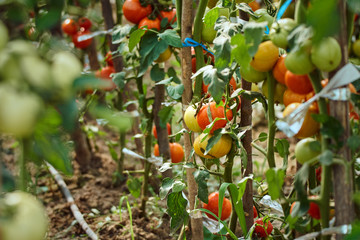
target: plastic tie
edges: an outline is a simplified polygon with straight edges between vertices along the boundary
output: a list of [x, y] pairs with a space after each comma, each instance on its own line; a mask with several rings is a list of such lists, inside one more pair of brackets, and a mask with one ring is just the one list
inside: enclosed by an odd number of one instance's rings
[[289, 6], [291, 4], [292, 0], [287, 0], [280, 8], [278, 12], [278, 14], [276, 18], [276, 20], [282, 19], [281, 18]]
[[182, 46], [185, 47], [194, 47], [201, 46], [204, 50], [213, 55], [214, 55], [214, 53], [208, 50], [205, 45], [198, 42], [190, 38], [185, 38], [184, 43], [182, 43]]

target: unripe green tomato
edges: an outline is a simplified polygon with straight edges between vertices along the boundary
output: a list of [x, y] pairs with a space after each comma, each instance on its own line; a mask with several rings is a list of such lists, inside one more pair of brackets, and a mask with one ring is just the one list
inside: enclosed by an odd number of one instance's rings
[[20, 137], [25, 137], [30, 135], [33, 131], [35, 127], [38, 116], [40, 112], [43, 107], [43, 102], [37, 95], [30, 92], [18, 92], [12, 87], [6, 84], [2, 84], [0, 87], [0, 132], [8, 133]]
[[172, 0], [158, 0], [159, 3], [164, 6], [170, 6], [172, 4]]
[[31, 42], [23, 40], [13, 40], [15, 41], [10, 41], [7, 45], [6, 50], [10, 53], [17, 56], [32, 55], [38, 55], [37, 52], [36, 48]]
[[360, 57], [360, 39], [357, 39], [352, 45], [352, 49], [354, 53], [357, 57]]
[[267, 73], [265, 72], [260, 72], [256, 70], [255, 70], [250, 64], [246, 66], [242, 66], [240, 69], [240, 73], [243, 79], [244, 78], [246, 81], [254, 83], [258, 83], [266, 79], [267, 75]]
[[20, 59], [20, 66], [24, 77], [28, 80], [31, 85], [37, 88], [43, 89], [47, 89], [51, 86], [50, 75], [50, 65], [39, 57], [30, 55], [31, 56], [25, 56]]
[[194, 132], [202, 132], [202, 130], [198, 124], [198, 123], [195, 116], [196, 110], [193, 105], [190, 105], [186, 110], [184, 114], [184, 121], [186, 125], [189, 129], [190, 130]]
[[293, 73], [299, 75], [304, 75], [309, 73], [315, 69], [315, 67], [312, 62], [311, 60], [310, 53], [304, 48], [302, 48], [302, 49], [288, 53], [285, 59], [285, 65], [288, 70]]
[[8, 31], [6, 27], [3, 23], [4, 22], [0, 21], [0, 51], [5, 48], [5, 47], [7, 43], [9, 38], [8, 33]]
[[[210, 44], [214, 42], [212, 41], [215, 39], [217, 32], [214, 28], [215, 24], [213, 25], [208, 25], [204, 23], [202, 29], [202, 41]], [[229, 16], [229, 12], [228, 8], [217, 8], [218, 12], [218, 16], [224, 16], [228, 18]], [[207, 9], [205, 14], [209, 11], [211, 10], [209, 9]], [[211, 11], [215, 11], [217, 9], [215, 9]]]
[[297, 23], [292, 19], [288, 18], [284, 18], [274, 22], [271, 27], [270, 30], [269, 36], [274, 45], [281, 48], [286, 49], [288, 44], [287, 38], [289, 33], [297, 26]]
[[311, 50], [311, 60], [316, 67], [320, 70], [325, 72], [329, 72], [335, 70], [339, 65], [341, 61], [342, 54], [341, 53], [341, 48], [338, 42], [334, 38], [330, 37], [321, 40], [321, 42], [313, 46]]
[[11, 54], [7, 51], [3, 51], [1, 52], [0, 53], [0, 76], [4, 79], [15, 81], [19, 82], [23, 80], [23, 76], [19, 70], [19, 64], [17, 60], [18, 57], [15, 56]]
[[[48, 219], [46, 215], [46, 211], [40, 201], [39, 201], [33, 196], [31, 194], [19, 191], [7, 193], [4, 198], [1, 204], [0, 209], [4, 209], [0, 215], [0, 239], [5, 240], [13, 240], [17, 239], [26, 240], [39, 240], [44, 239], [47, 229], [48, 223]], [[5, 212], [12, 213], [3, 217], [4, 220], [1, 220], [1, 215], [7, 213]]]
[[256, 10], [254, 13], [260, 16], [257, 19], [253, 17], [250, 18], [250, 21], [254, 21], [259, 23], [261, 22], [265, 22], [265, 20], [268, 24], [266, 25], [270, 28], [273, 22], [273, 17], [272, 17], [268, 14], [266, 9], [261, 8], [261, 9]]
[[[274, 102], [277, 103], [283, 103], [283, 96], [286, 89], [286, 86], [280, 83], [278, 83], [275, 79], [275, 87]], [[265, 80], [262, 85], [262, 92], [264, 96], [268, 99], [268, 82], [269, 81]]]
[[320, 144], [316, 139], [312, 138], [304, 138], [297, 143], [295, 147], [295, 155], [296, 159], [300, 164], [304, 164], [305, 162], [309, 161], [314, 158], [321, 154], [321, 148]]

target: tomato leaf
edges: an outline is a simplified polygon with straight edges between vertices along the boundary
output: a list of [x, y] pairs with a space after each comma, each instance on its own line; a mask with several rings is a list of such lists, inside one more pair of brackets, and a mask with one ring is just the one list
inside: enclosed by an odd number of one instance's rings
[[356, 135], [352, 136], [350, 136], [347, 140], [347, 144], [351, 150], [355, 152], [360, 146], [360, 136]]
[[174, 231], [181, 227], [188, 218], [188, 214], [186, 210], [186, 207], [188, 203], [188, 201], [183, 197], [182, 192], [173, 192], [168, 195], [167, 202], [167, 212], [171, 218], [170, 225], [171, 229]]
[[151, 79], [156, 82], [158, 82], [164, 79], [165, 77], [165, 73], [163, 68], [160, 68], [159, 64], [155, 64], [151, 69], [150, 74]]
[[225, 88], [225, 82], [219, 78], [218, 78], [217, 74], [217, 70], [213, 68], [208, 68], [210, 69], [205, 69], [207, 70], [203, 72], [203, 77], [204, 83], [205, 85], [209, 85], [208, 90], [208, 91], [214, 99], [216, 103], [218, 103], [222, 100], [222, 96], [224, 92]]
[[144, 35], [140, 44], [140, 52], [139, 52], [141, 57], [140, 62], [140, 67], [139, 76], [142, 76], [148, 69], [148, 68], [160, 55], [162, 53], [168, 48], [168, 44], [163, 40], [158, 41], [157, 35], [155, 34], [148, 34]]
[[267, 22], [255, 23], [257, 22], [249, 22], [245, 24], [243, 29], [244, 31], [245, 43], [247, 44], [248, 48], [248, 52], [251, 57], [253, 57], [257, 51], [259, 45], [262, 41], [264, 31], [266, 26], [267, 26]]
[[94, 107], [90, 107], [89, 111], [92, 115], [98, 119], [106, 120], [106, 123], [112, 126], [117, 128], [120, 132], [125, 132], [131, 129], [133, 118], [128, 114], [121, 112], [112, 110], [108, 108], [101, 106], [92, 106]]
[[113, 82], [114, 82], [119, 89], [123, 89], [125, 86], [126, 82], [125, 77], [126, 73], [124, 72], [116, 72], [118, 73], [114, 73], [112, 77]]
[[204, 155], [207, 155], [214, 145], [221, 139], [222, 135], [220, 132], [221, 131], [216, 130], [214, 133], [214, 134], [208, 141], [208, 145], [207, 143], [206, 149], [204, 153]]
[[251, 57], [249, 53], [248, 48], [245, 42], [245, 37], [241, 34], [237, 34], [231, 38], [231, 45], [236, 46], [231, 50], [232, 59], [235, 59], [241, 66], [245, 66], [249, 64], [251, 60]]
[[269, 169], [268, 169], [265, 175], [266, 175], [266, 180], [268, 184], [268, 190], [272, 200], [274, 200], [279, 199], [282, 195], [282, 188], [284, 181], [285, 175], [285, 171], [281, 169], [271, 168]]
[[221, 36], [215, 38], [214, 40], [215, 58], [215, 66], [220, 70], [221, 70], [227, 67], [229, 64], [231, 60], [231, 50], [230, 39], [227, 37], [222, 36], [224, 35], [219, 35]]
[[178, 84], [181, 84], [182, 83], [178, 76], [178, 74], [177, 74], [175, 69], [172, 67], [170, 67], [167, 72], [167, 74], [170, 78], [171, 76], [173, 81], [174, 82]]
[[122, 42], [127, 36], [130, 32], [132, 28], [131, 26], [127, 24], [128, 25], [122, 25], [124, 26], [119, 25], [115, 26], [113, 30], [112, 37], [112, 43], [114, 44], [118, 44]]
[[160, 119], [160, 125], [162, 128], [166, 128], [167, 123], [170, 122], [170, 121], [173, 116], [175, 112], [175, 109], [171, 106], [166, 106], [168, 107], [163, 107], [158, 113], [158, 115]]
[[171, 190], [175, 181], [173, 180], [175, 179], [169, 178], [168, 177], [163, 179], [162, 184], [159, 191], [159, 196], [161, 200], [165, 199], [165, 198], [167, 195]]
[[304, 163], [300, 169], [296, 174], [295, 176], [294, 183], [295, 189], [298, 195], [298, 199], [303, 202], [306, 202], [307, 200], [307, 193], [304, 187], [307, 182], [309, 175], [309, 165], [306, 161], [306, 163]]
[[145, 34], [146, 30], [140, 29], [138, 29], [136, 30], [130, 34], [129, 43], [128, 48], [129, 46], [129, 52], [132, 52], [135, 47], [140, 41], [143, 35]]
[[179, 36], [175, 30], [171, 29], [168, 29], [163, 32], [164, 33], [159, 33], [158, 36], [167, 43], [167, 44], [176, 48], [182, 48], [182, 44], [180, 36]]
[[326, 166], [330, 166], [333, 162], [333, 155], [332, 151], [331, 151], [327, 149], [328, 150], [326, 150], [320, 154], [319, 158], [319, 162], [325, 165]]
[[356, 13], [360, 13], [360, 1], [356, 0], [347, 0], [348, 8], [348, 9], [352, 9], [350, 10]]
[[130, 175], [127, 181], [126, 182], [128, 189], [133, 197], [138, 198], [140, 197], [141, 191], [141, 186], [142, 184], [138, 177], [136, 178]]
[[177, 100], [181, 98], [184, 90], [184, 86], [183, 84], [179, 84], [175, 86], [171, 85], [167, 86], [167, 88], [166, 89], [169, 96], [170, 97], [175, 100]]
[[242, 25], [238, 23], [234, 23], [230, 22], [229, 21], [225, 16], [220, 16], [217, 20], [215, 24], [214, 28], [218, 33], [217, 32], [218, 36], [220, 32], [221, 35], [229, 36], [231, 37], [241, 32]]
[[208, 203], [208, 195], [209, 195], [207, 186], [207, 182], [210, 176], [209, 172], [206, 170], [196, 170], [193, 174], [196, 181], [198, 185], [198, 196], [201, 201], [205, 203]]

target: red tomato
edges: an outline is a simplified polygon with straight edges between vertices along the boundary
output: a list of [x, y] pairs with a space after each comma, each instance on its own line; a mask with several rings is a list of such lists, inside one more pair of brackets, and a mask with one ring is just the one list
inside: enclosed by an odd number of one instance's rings
[[253, 206], [253, 213], [255, 219], [258, 215], [257, 211], [255, 206]]
[[85, 29], [85, 30], [89, 30], [91, 28], [92, 24], [91, 20], [86, 17], [82, 17], [80, 18], [79, 18], [78, 22], [79, 26]]
[[138, 28], [141, 29], [139, 28], [144, 28], [146, 25], [148, 29], [156, 29], [160, 31], [161, 27], [160, 25], [161, 23], [159, 19], [158, 18], [152, 19], [154, 20], [147, 18], [149, 17], [146, 17], [142, 19], [139, 23]]
[[78, 29], [78, 25], [77, 24], [73, 19], [68, 18], [64, 20], [61, 26], [63, 32], [66, 34], [71, 36], [77, 33]]
[[[154, 137], [157, 139], [157, 135], [156, 126], [153, 126], [153, 129], [152, 129]], [[168, 135], [171, 135], [171, 126], [168, 122], [167, 125]]]
[[308, 75], [300, 75], [294, 74], [288, 70], [285, 75], [285, 83], [288, 88], [295, 93], [302, 94], [307, 94], [314, 90], [313, 89], [310, 79], [309, 79]]
[[177, 18], [176, 17], [176, 10], [174, 7], [172, 10], [168, 11], [160, 11], [160, 15], [157, 17], [161, 20], [160, 21], [165, 18], [167, 18], [168, 22], [168, 23], [172, 24], [176, 22]]
[[[230, 85], [232, 89], [231, 88], [232, 92], [231, 90], [232, 93], [235, 89], [236, 91], [237, 85], [234, 77], [232, 77], [229, 82]], [[202, 88], [203, 94], [207, 93], [208, 91], [208, 85], [205, 85], [203, 82]]]
[[[224, 112], [224, 108], [225, 107], [221, 106], [216, 107], [216, 103], [215, 102], [211, 102], [202, 106], [196, 118], [199, 125], [202, 130], [203, 130], [211, 123], [209, 118], [208, 115], [208, 108], [210, 108], [211, 115], [212, 121], [216, 119], [217, 118], [225, 118]], [[227, 121], [226, 119], [222, 119], [215, 122], [210, 132], [211, 134], [217, 129], [225, 127]], [[226, 114], [228, 120], [231, 120], [233, 117], [232, 111], [228, 110], [227, 109]]]
[[86, 40], [80, 41], [78, 41], [78, 37], [83, 36], [81, 35], [86, 35], [92, 33], [88, 30], [83, 30], [85, 31], [78, 31], [76, 34], [72, 35], [72, 40], [76, 48], [84, 49], [90, 46], [92, 42], [92, 38]]
[[152, 8], [151, 5], [142, 6], [139, 0], [126, 0], [123, 5], [123, 13], [126, 19], [132, 23], [137, 24], [144, 18], [148, 16], [152, 12]]
[[112, 80], [111, 74], [115, 73], [115, 70], [113, 66], [108, 66], [104, 67], [96, 73], [96, 76], [101, 79], [108, 82], [109, 86], [108, 87], [104, 87], [103, 90], [107, 91], [111, 91], [115, 89], [116, 87], [116, 85]]
[[105, 60], [106, 62], [109, 66], [113, 66], [112, 53], [110, 50], [105, 56]]
[[184, 151], [182, 146], [178, 143], [170, 143], [170, 148], [171, 162], [174, 163], [178, 163], [182, 161], [183, 161], [184, 155]]
[[[204, 204], [203, 208], [208, 210], [215, 214], [217, 217], [219, 214], [219, 208], [218, 210], [219, 204], [219, 193], [217, 192], [212, 192], [208, 197], [208, 204], [204, 203]], [[219, 219], [223, 220], [227, 219], [231, 214], [232, 208], [231, 202], [229, 199], [225, 198], [223, 200], [221, 218]], [[217, 220], [210, 214], [206, 213], [207, 216], [212, 219]]]
[[[321, 219], [320, 210], [319, 206], [315, 203], [314, 202], [310, 202], [310, 204], [309, 208], [308, 213], [312, 218], [317, 219]], [[311, 199], [315, 197], [316, 196], [310, 196], [309, 198]]]
[[255, 221], [256, 227], [255, 225], [254, 233], [259, 237], [266, 237], [270, 235], [273, 229], [272, 223], [269, 221], [268, 220], [265, 224], [263, 221], [263, 218], [260, 218]]

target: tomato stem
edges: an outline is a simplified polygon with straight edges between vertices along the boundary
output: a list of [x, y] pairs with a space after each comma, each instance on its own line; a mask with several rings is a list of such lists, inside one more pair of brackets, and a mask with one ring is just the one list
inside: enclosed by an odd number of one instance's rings
[[20, 153], [18, 157], [19, 173], [19, 181], [18, 179], [19, 190], [26, 192], [27, 191], [27, 187], [26, 170], [25, 152], [24, 141], [26, 140], [22, 139], [19, 139], [19, 145]]
[[176, 0], [176, 9], [177, 25], [177, 31], [181, 38], [181, 27], [182, 11], [182, 1], [180, 0]]
[[270, 168], [276, 168], [274, 153], [274, 143], [276, 126], [275, 123], [275, 111], [274, 107], [275, 103], [274, 101], [275, 89], [275, 80], [271, 73], [269, 72], [267, 73], [268, 89], [268, 119], [268, 132], [267, 153], [267, 159], [269, 167]]

